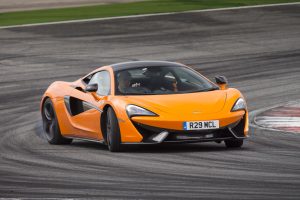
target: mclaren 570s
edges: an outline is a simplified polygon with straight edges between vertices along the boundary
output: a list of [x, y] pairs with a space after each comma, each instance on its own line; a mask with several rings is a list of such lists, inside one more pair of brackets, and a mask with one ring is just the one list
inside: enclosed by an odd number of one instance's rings
[[220, 143], [224, 141], [225, 145], [230, 148], [241, 147], [244, 139], [248, 137], [248, 113], [245, 99], [239, 90], [228, 87], [226, 78], [222, 76], [215, 77], [215, 84], [196, 71], [189, 67], [179, 63], [160, 61], [135, 61], [115, 64], [101, 67], [74, 82], [67, 82], [57, 81], [51, 84], [43, 95], [40, 106], [45, 136], [50, 144], [69, 144], [74, 139], [79, 139], [100, 142], [106, 144], [111, 152], [121, 151], [124, 144], [149, 144], [191, 142], [215, 142]]

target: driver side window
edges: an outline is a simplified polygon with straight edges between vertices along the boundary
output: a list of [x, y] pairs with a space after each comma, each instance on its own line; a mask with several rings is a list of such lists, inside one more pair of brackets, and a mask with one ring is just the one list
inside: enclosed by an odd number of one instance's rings
[[95, 73], [89, 82], [89, 84], [92, 84], [97, 83], [98, 85], [98, 87], [97, 94], [101, 96], [105, 96], [109, 94], [110, 94], [110, 75], [108, 71], [101, 71], [96, 73]]

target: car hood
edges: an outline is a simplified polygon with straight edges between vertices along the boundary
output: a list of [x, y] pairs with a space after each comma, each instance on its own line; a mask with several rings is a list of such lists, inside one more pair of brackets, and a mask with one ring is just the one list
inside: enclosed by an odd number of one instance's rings
[[225, 104], [227, 95], [226, 91], [222, 90], [216, 90], [214, 91], [204, 92], [181, 94], [155, 95], [128, 96], [127, 97], [129, 103], [137, 105], [145, 108], [151, 111], [156, 112], [163, 112], [172, 114], [176, 115], [177, 114], [181, 115], [192, 114], [208, 114], [220, 112], [223, 108]]

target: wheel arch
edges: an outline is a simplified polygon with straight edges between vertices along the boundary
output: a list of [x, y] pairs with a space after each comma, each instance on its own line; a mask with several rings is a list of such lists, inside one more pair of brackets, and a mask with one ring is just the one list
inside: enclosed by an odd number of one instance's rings
[[100, 126], [103, 138], [105, 142], [107, 142], [106, 140], [107, 136], [106, 129], [106, 122], [107, 112], [108, 108], [112, 108], [114, 110], [113, 106], [109, 104], [107, 104], [103, 107], [103, 111], [101, 115], [100, 122]]
[[46, 94], [42, 97], [40, 104], [40, 110], [42, 114], [44, 104], [47, 99], [51, 99], [52, 102], [52, 99], [50, 95]]

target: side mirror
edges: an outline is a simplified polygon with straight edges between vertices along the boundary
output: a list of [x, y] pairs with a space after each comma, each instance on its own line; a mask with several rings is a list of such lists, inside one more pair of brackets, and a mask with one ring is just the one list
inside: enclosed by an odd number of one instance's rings
[[86, 92], [96, 92], [98, 89], [98, 84], [96, 83], [92, 84], [88, 84], [85, 89]]
[[215, 79], [216, 83], [219, 85], [220, 89], [224, 90], [227, 89], [228, 85], [228, 82], [226, 77], [224, 76], [216, 76]]

